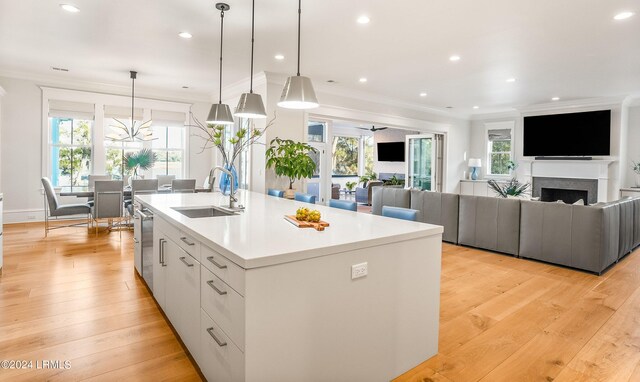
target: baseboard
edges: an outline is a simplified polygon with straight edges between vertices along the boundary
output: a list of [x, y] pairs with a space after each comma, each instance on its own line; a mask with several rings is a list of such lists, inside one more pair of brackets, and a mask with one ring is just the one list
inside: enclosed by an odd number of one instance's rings
[[25, 209], [21, 210], [3, 210], [3, 224], [10, 224], [30, 222], [44, 222], [44, 209]]

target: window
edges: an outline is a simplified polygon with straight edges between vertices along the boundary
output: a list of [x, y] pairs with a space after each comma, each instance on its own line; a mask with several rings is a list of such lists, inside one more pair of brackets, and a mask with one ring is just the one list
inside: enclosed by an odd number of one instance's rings
[[[126, 169], [123, 170], [122, 166], [124, 155], [130, 152], [135, 152], [143, 148], [143, 143], [139, 141], [129, 142], [115, 140], [108, 138], [108, 135], [113, 133], [114, 130], [118, 129], [119, 124], [112, 118], [105, 118], [105, 136], [104, 140], [105, 154], [105, 174], [111, 175], [112, 179], [121, 180], [123, 175], [127, 175]], [[130, 123], [130, 118], [117, 118], [128, 126]], [[136, 121], [136, 125], [140, 123], [140, 121]]]
[[153, 151], [156, 155], [157, 159], [152, 170], [152, 175], [154, 178], [158, 175], [174, 175], [179, 179], [184, 177], [183, 160], [185, 153], [185, 128], [182, 126], [174, 126], [167, 124], [156, 125], [155, 121], [152, 127], [154, 140], [151, 141]]
[[51, 179], [53, 186], [69, 188], [73, 190], [74, 187], [88, 187], [88, 176], [91, 172], [92, 166], [92, 129], [93, 121], [88, 119], [82, 119], [58, 117], [49, 117], [50, 135], [50, 149]]
[[358, 176], [358, 151], [360, 138], [356, 137], [336, 136], [333, 138], [332, 157], [332, 174], [340, 176]]
[[509, 164], [512, 159], [512, 131], [511, 127], [506, 129], [487, 129], [488, 147], [487, 174], [490, 175], [510, 175]]
[[374, 172], [374, 136], [362, 136], [363, 143], [364, 161], [364, 170], [362, 173], [363, 175], [370, 174]]

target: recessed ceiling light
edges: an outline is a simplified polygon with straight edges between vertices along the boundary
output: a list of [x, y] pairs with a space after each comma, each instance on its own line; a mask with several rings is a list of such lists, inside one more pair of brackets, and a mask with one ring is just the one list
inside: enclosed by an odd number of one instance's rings
[[71, 13], [76, 13], [80, 11], [79, 8], [75, 7], [74, 5], [68, 4], [60, 4], [60, 7], [64, 10]]
[[558, 97], [552, 97], [551, 100], [553, 101], [557, 101], [561, 99]]
[[277, 54], [273, 57], [277, 60], [284, 60], [285, 56], [284, 58], [284, 55], [281, 54]]
[[449, 60], [453, 62], [459, 61], [461, 58], [461, 57], [457, 55], [454, 55], [450, 56]]
[[624, 12], [619, 13], [613, 17], [616, 20], [623, 20], [631, 17], [635, 14], [634, 12], [626, 11]]
[[473, 106], [473, 109], [479, 109], [479, 106]]
[[427, 93], [425, 92], [423, 92], [419, 94], [421, 98], [422, 97], [426, 97], [427, 95]]
[[508, 78], [506, 81], [506, 82], [511, 83], [516, 82], [516, 78]]
[[193, 37], [189, 32], [181, 32], [177, 35], [180, 37], [185, 39], [189, 39]]
[[359, 79], [359, 82], [364, 83], [366, 83], [368, 81], [367, 78], [363, 77]]
[[364, 15], [363, 15], [359, 17], [358, 16], [357, 23], [362, 24], [368, 24], [370, 22], [370, 18], [368, 16]]

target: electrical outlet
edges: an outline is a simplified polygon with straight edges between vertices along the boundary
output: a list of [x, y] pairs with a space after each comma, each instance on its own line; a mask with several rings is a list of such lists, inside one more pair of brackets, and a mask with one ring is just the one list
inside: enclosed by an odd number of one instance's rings
[[27, 218], [29, 220], [35, 220], [36, 218], [36, 216], [34, 215], [28, 215]]
[[365, 277], [368, 273], [368, 262], [352, 265], [351, 270], [351, 278], [354, 279]]

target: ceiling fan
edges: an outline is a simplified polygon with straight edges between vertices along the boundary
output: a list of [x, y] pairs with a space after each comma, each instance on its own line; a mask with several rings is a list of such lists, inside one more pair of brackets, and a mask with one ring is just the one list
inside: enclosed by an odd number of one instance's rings
[[377, 128], [374, 126], [373, 125], [370, 129], [368, 128], [358, 127], [358, 129], [367, 130], [374, 132], [382, 130], [388, 129], [388, 127], [383, 127]]

